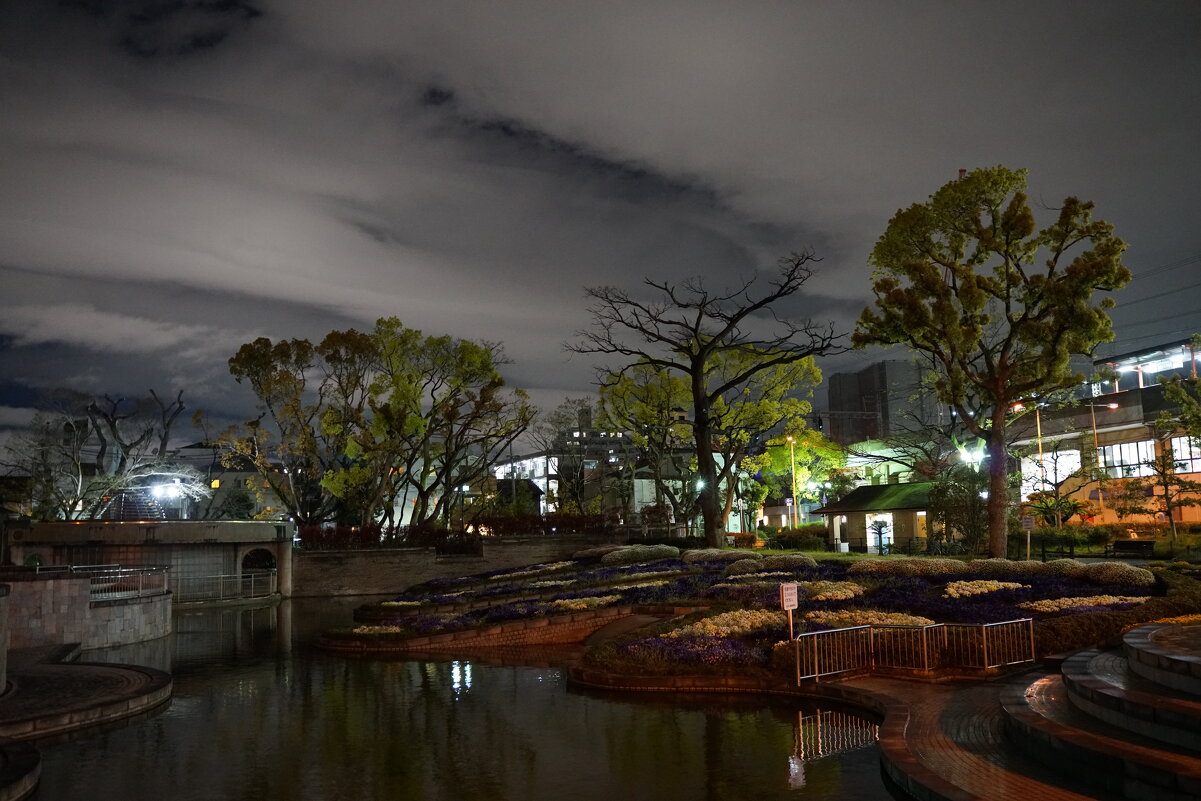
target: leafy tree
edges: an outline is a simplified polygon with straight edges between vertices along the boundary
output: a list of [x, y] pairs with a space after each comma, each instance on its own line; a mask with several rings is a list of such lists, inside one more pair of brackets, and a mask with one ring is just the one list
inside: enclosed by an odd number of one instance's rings
[[633, 366], [622, 374], [609, 374], [601, 384], [598, 405], [598, 421], [602, 426], [628, 432], [633, 445], [637, 447], [655, 488], [656, 506], [663, 509], [661, 516], [679, 522], [690, 521], [695, 517], [697, 496], [693, 468], [694, 452], [691, 446], [691, 430], [684, 409], [688, 402], [688, 387], [684, 379], [666, 370], [647, 365]]
[[[1094, 292], [1121, 289], [1132, 277], [1120, 260], [1125, 247], [1108, 223], [1092, 219], [1093, 204], [1070, 197], [1064, 200], [1055, 222], [1039, 230], [1025, 193], [1026, 172], [999, 167], [975, 170], [939, 189], [928, 201], [897, 212], [872, 251], [874, 305], [863, 312], [853, 339], [855, 346], [905, 344], [930, 358], [938, 371], [933, 386], [940, 401], [953, 407], [969, 432], [987, 442], [990, 481], [988, 504], [990, 554], [1005, 557], [1008, 459], [1006, 438], [1009, 410], [1016, 403], [1080, 383], [1084, 378], [1068, 365], [1072, 354], [1089, 354], [1098, 343], [1112, 340], [1109, 297], [1093, 304]], [[979, 417], [972, 413], [975, 407], [985, 410]]]
[[349, 429], [324, 424], [332, 417], [348, 420], [355, 416], [351, 409], [333, 409], [340, 400], [363, 402], [361, 397], [353, 397], [346, 387], [338, 389], [337, 367], [322, 358], [353, 341], [354, 347], [366, 353], [371, 347], [367, 339], [356, 331], [330, 333], [327, 337], [328, 347], [318, 347], [303, 338], [274, 342], [264, 336], [242, 346], [229, 361], [229, 370], [238, 383], [248, 383], [260, 403], [260, 415], [242, 426], [228, 429], [219, 439], [227, 449], [226, 459], [230, 462], [249, 462], [299, 526], [312, 525], [326, 520], [336, 506], [336, 497], [322, 489], [322, 480], [345, 451]]
[[409, 351], [412, 374], [418, 377], [417, 392], [422, 424], [409, 427], [410, 434], [404, 438], [405, 457], [398, 469], [403, 478], [405, 497], [414, 494], [412, 522], [419, 527], [440, 521], [448, 524], [453, 508], [463, 500], [461, 487], [480, 483], [509, 447], [534, 421], [535, 409], [522, 390], [507, 391], [498, 368], [507, 361], [499, 344], [442, 337], [424, 337], [415, 351]]
[[962, 538], [965, 548], [972, 552], [978, 549], [988, 531], [987, 502], [983, 496], [990, 486], [988, 474], [978, 470], [970, 464], [957, 463], [942, 474], [931, 490], [928, 502], [930, 521], [941, 529], [948, 539], [951, 532], [958, 532]]
[[248, 459], [299, 524], [321, 523], [340, 511], [365, 525], [391, 510], [399, 493], [413, 493], [413, 524], [449, 521], [452, 508], [462, 499], [461, 486], [480, 482], [506, 447], [527, 428], [534, 412], [522, 391], [506, 392], [497, 366], [506, 362], [499, 344], [424, 335], [392, 318], [381, 318], [369, 334], [352, 330], [331, 332], [317, 345], [296, 339], [274, 343], [264, 337], [242, 346], [229, 363], [233, 376], [249, 384], [261, 403], [260, 417], [223, 435], [231, 459]]
[[783, 260], [764, 292], [754, 293], [754, 277], [722, 292], [711, 292], [698, 277], [677, 284], [646, 279], [654, 298], [645, 301], [612, 286], [588, 288], [593, 329], [579, 332], [580, 340], [566, 347], [572, 352], [624, 357], [633, 361], [602, 379], [602, 384], [616, 380], [632, 369], [650, 367], [667, 371], [687, 382], [692, 442], [700, 485], [699, 500], [708, 545], [721, 548], [724, 512], [719, 483], [721, 469], [715, 454], [722, 445], [721, 417], [761, 375], [831, 350], [836, 338], [832, 330], [819, 328], [810, 323], [784, 319], [774, 314], [776, 304], [798, 292], [811, 275], [812, 254], [804, 253]]

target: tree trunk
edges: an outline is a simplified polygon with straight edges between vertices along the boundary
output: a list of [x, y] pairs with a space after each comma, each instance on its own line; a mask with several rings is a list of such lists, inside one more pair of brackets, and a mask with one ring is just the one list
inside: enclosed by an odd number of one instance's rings
[[724, 544], [723, 533], [719, 525], [722, 517], [718, 498], [717, 471], [713, 455], [711, 426], [709, 416], [708, 397], [704, 383], [705, 377], [703, 369], [694, 369], [692, 377], [694, 416], [693, 428], [697, 455], [699, 479], [702, 483], [698, 498], [702, 516], [704, 537], [708, 547], [719, 548]]
[[1007, 452], [1005, 438], [1004, 421], [1002, 417], [993, 421], [993, 426], [989, 432], [988, 450], [989, 454], [989, 495], [987, 502], [989, 541], [989, 556], [993, 558], [1007, 558], [1007, 531], [1008, 477]]

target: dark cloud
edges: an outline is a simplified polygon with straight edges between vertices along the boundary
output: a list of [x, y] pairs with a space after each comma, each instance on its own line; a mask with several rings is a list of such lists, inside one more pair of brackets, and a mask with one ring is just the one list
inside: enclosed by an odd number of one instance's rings
[[[1140, 278], [1118, 300], [1119, 339], [1140, 344], [1201, 325], [1192, 261], [1201, 248], [1192, 217], [1201, 200], [1201, 157], [1194, 144], [1201, 117], [1201, 7], [1191, 2], [1011, 2], [1003, 15], [981, 4], [634, 2], [576, 4], [523, 0], [505, 4], [360, 0], [351, 7], [326, 0], [24, 3], [0, 0], [0, 378], [0, 403], [12, 418], [43, 388], [68, 384], [95, 392], [186, 386], [195, 407], [246, 409], [249, 399], [227, 376], [225, 361], [238, 344], [259, 335], [311, 337], [392, 314], [425, 331], [504, 341], [513, 362], [507, 375], [544, 402], [588, 391], [592, 365], [563, 353], [560, 344], [585, 324], [583, 286], [609, 284], [636, 289], [644, 276], [675, 280], [698, 274], [715, 287], [771, 267], [781, 255], [809, 247], [823, 259], [806, 293], [785, 311], [849, 330], [868, 296], [867, 252], [895, 209], [923, 199], [962, 168], [999, 164], [1031, 168], [1031, 196], [1051, 207], [1071, 193], [1089, 199], [1131, 244], [1127, 261]], [[869, 357], [852, 354], [825, 361], [829, 371]]]

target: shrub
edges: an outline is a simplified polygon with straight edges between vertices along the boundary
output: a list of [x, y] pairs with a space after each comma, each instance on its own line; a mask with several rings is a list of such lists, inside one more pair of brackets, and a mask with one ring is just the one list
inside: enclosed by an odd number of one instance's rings
[[717, 549], [700, 549], [685, 551], [681, 558], [687, 564], [711, 561], [726, 561], [733, 562], [746, 559], [762, 559], [761, 555], [753, 552]]
[[812, 558], [803, 554], [779, 554], [767, 556], [763, 560], [763, 567], [773, 569], [794, 569], [806, 567], [817, 567], [817, 562]]
[[932, 576], [961, 574], [969, 571], [967, 565], [959, 560], [944, 558], [931, 558], [904, 557], [892, 559], [864, 559], [856, 561], [847, 568], [848, 575], [860, 573], [905, 576]]
[[572, 554], [572, 558], [578, 560], [599, 559], [607, 554], [623, 547], [624, 546], [613, 544], [607, 544], [593, 547], [576, 552]]
[[601, 558], [601, 564], [621, 564], [675, 558], [680, 555], [679, 549], [673, 546], [661, 545], [633, 545], [631, 546], [622, 546], [605, 554]]
[[1149, 586], [1155, 584], [1155, 576], [1151, 571], [1119, 561], [1120, 562], [1105, 562], [1086, 565], [1081, 577], [1085, 580], [1095, 584], [1109, 585]]
[[743, 558], [729, 564], [723, 571], [723, 576], [730, 576], [746, 574], [758, 572], [766, 568], [765, 560], [754, 558]]

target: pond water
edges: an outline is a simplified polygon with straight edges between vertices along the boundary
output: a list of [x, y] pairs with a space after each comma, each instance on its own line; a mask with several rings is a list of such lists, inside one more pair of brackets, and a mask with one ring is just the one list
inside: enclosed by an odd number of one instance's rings
[[175, 673], [175, 695], [165, 712], [114, 729], [40, 747], [44, 758], [39, 801], [210, 801], [214, 799], [392, 801], [551, 801], [714, 799], [891, 799], [881, 780], [873, 723], [841, 710], [739, 696], [677, 696], [583, 693], [567, 689], [563, 671], [554, 666], [505, 666], [474, 661], [394, 661], [349, 659], [316, 651], [307, 645], [321, 629], [348, 623], [355, 600], [287, 601], [278, 606], [177, 615], [174, 635], [152, 643], [84, 655], [85, 660], [145, 663]]

